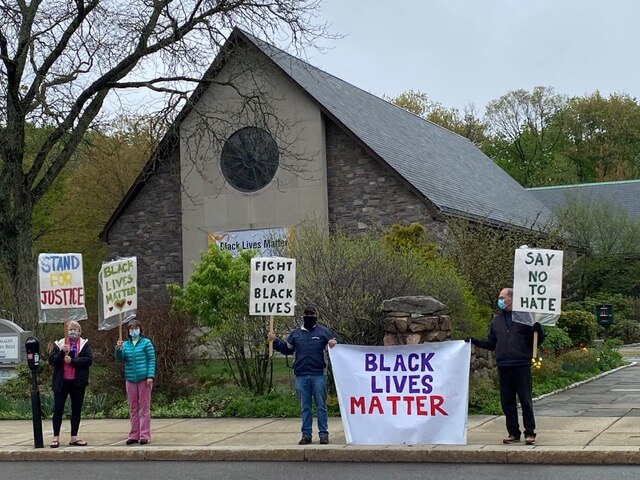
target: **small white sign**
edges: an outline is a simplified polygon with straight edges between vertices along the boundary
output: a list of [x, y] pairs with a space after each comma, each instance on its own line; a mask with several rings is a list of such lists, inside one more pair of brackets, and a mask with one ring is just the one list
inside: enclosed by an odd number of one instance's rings
[[253, 257], [251, 261], [249, 315], [294, 316], [295, 302], [296, 259], [277, 257]]
[[9, 362], [7, 361], [18, 362], [19, 360], [19, 335], [10, 335], [0, 334], [0, 361]]
[[99, 275], [99, 282], [101, 287], [103, 298], [103, 318], [106, 318], [133, 310], [137, 310], [137, 261], [136, 257], [128, 257], [109, 262], [103, 263]]
[[514, 286], [512, 310], [516, 312], [527, 312], [559, 315], [561, 311], [563, 259], [563, 251], [540, 249], [520, 248], [515, 251], [514, 272]]

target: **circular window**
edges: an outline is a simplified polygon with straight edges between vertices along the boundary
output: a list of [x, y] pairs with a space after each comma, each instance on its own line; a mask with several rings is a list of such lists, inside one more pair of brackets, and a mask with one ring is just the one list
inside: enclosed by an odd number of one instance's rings
[[277, 144], [271, 135], [265, 130], [255, 127], [245, 127], [233, 133], [224, 144], [221, 155], [221, 166], [223, 175], [230, 185], [243, 192], [251, 192], [259, 190], [269, 184], [275, 175], [279, 164], [279, 154]]

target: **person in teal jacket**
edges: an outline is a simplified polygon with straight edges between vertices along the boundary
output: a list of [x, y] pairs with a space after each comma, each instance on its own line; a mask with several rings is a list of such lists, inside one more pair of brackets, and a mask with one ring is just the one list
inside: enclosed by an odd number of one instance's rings
[[138, 443], [145, 445], [151, 440], [151, 421], [150, 409], [151, 393], [155, 375], [156, 357], [153, 343], [147, 338], [143, 336], [140, 322], [134, 318], [128, 325], [128, 337], [127, 341], [118, 340], [114, 351], [116, 360], [124, 362], [124, 369], [126, 384], [126, 391], [128, 399], [130, 416], [130, 430], [126, 444], [130, 445]]

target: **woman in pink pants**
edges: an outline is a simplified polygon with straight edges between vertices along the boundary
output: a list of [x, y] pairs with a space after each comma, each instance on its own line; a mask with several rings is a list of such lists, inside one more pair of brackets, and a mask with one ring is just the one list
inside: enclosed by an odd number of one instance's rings
[[115, 349], [115, 360], [123, 361], [126, 384], [126, 389], [129, 406], [130, 418], [130, 430], [126, 444], [130, 445], [138, 443], [144, 445], [148, 443], [151, 437], [150, 410], [151, 393], [155, 374], [156, 357], [153, 343], [147, 338], [143, 336], [140, 322], [134, 318], [128, 325], [128, 338], [124, 341], [118, 340]]

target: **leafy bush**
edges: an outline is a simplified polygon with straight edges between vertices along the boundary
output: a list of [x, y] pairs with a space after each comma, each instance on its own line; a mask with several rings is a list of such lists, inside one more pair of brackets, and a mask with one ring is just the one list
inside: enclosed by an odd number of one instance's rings
[[[542, 382], [547, 383], [558, 377], [562, 371], [562, 364], [554, 355], [545, 356], [543, 357], [539, 368], [532, 368], [532, 375], [534, 379], [534, 382]], [[546, 345], [546, 339], [544, 344]]]
[[565, 329], [555, 326], [544, 327], [546, 336], [542, 346], [542, 352], [545, 356], [549, 353], [556, 354], [560, 353], [572, 347], [573, 344], [571, 339]]
[[616, 321], [623, 319], [634, 319], [640, 322], [640, 299], [636, 297], [630, 297], [619, 294], [612, 294], [600, 293], [600, 294], [590, 297], [578, 302], [569, 302], [562, 306], [568, 310], [582, 310], [593, 313], [595, 316], [596, 306], [600, 305], [609, 304], [613, 306], [614, 317]]
[[616, 349], [619, 346], [617, 341], [608, 341], [603, 344], [598, 345], [592, 349], [600, 370], [604, 372], [618, 367], [624, 365], [625, 363], [624, 359]]
[[395, 225], [388, 231], [373, 231], [355, 238], [341, 231], [331, 232], [307, 224], [298, 230], [294, 241], [290, 242], [290, 249], [286, 254], [297, 259], [297, 295], [299, 304], [312, 303], [319, 306], [321, 320], [337, 333], [343, 342], [358, 345], [381, 345], [384, 337], [384, 322], [385, 314], [381, 309], [382, 302], [393, 297], [409, 295], [431, 295], [448, 306], [455, 336], [461, 336], [480, 333], [473, 331], [474, 324], [480, 324], [479, 330], [484, 332], [486, 312], [480, 311], [466, 282], [449, 262], [442, 258], [433, 244], [429, 242], [424, 227], [419, 225], [403, 226]]
[[572, 341], [574, 346], [583, 345], [591, 345], [595, 339], [597, 331], [597, 324], [595, 319], [595, 315], [585, 311], [577, 310], [567, 310], [562, 312], [561, 316], [557, 323], [557, 326], [565, 329]]
[[574, 350], [561, 354], [558, 358], [562, 365], [562, 370], [569, 375], [576, 373], [585, 373], [594, 374], [599, 373], [598, 361], [594, 352], [586, 348]]
[[640, 342], [640, 323], [634, 320], [626, 319], [622, 319], [620, 320], [616, 320], [608, 329], [606, 334], [608, 338], [616, 338], [621, 340], [625, 344], [637, 343]]
[[495, 375], [490, 376], [475, 376], [471, 378], [469, 389], [469, 413], [474, 414], [480, 413], [498, 415], [502, 414], [501, 406], [498, 391], [497, 381]]

